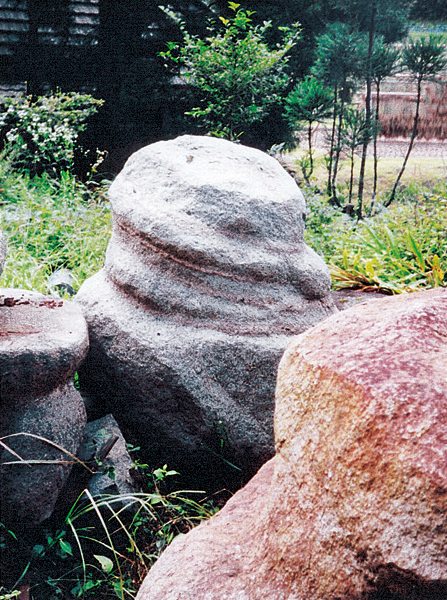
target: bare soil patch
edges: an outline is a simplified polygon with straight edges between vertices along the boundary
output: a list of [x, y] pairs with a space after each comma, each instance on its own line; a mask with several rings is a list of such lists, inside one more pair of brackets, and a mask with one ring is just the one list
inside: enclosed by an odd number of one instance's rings
[[[429, 139], [422, 138], [416, 140], [411, 153], [411, 157], [430, 158], [438, 158], [447, 160], [447, 140]], [[377, 142], [378, 158], [404, 158], [409, 146], [409, 138], [390, 138], [380, 137]], [[327, 135], [324, 128], [317, 128], [312, 139], [315, 148], [330, 150], [327, 141]], [[368, 148], [368, 155], [373, 156], [373, 144], [371, 143]], [[300, 144], [300, 148], [305, 148], [308, 142], [303, 139]]]

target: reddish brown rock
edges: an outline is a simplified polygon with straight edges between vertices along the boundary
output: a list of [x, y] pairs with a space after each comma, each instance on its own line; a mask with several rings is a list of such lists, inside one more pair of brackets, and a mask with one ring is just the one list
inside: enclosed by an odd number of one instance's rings
[[275, 418], [276, 456], [216, 517], [177, 541], [159, 559], [144, 582], [136, 600], [378, 600], [446, 600], [447, 591], [447, 290], [442, 289], [395, 297], [359, 305], [337, 314], [297, 337], [288, 348], [279, 367]]
[[0, 289], [0, 434], [3, 444], [0, 455], [1, 521], [5, 523], [36, 524], [48, 517], [69, 474], [71, 457], [56, 447], [52, 443], [72, 454], [76, 453], [85, 427], [86, 417], [83, 400], [73, 385], [73, 375], [86, 355], [88, 347], [87, 326], [79, 307], [71, 303], [33, 292], [13, 289]]

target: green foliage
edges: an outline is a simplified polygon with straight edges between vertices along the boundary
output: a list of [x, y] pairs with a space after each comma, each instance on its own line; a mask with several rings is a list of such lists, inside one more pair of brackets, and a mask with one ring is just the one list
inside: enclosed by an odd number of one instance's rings
[[430, 36], [416, 39], [411, 39], [404, 47], [402, 53], [402, 66], [409, 71], [411, 76], [417, 81], [430, 80], [440, 73], [447, 65], [446, 47], [439, 36], [431, 35]]
[[[302, 34], [299, 40], [290, 53], [290, 62], [291, 72], [300, 79], [308, 72], [313, 60], [314, 38], [323, 31], [327, 22], [333, 20], [333, 12], [328, 2], [319, 0], [308, 2], [301, 0], [244, 0], [243, 5], [244, 9], [253, 11], [252, 18], [254, 24], [262, 25], [264, 21], [272, 21], [272, 26], [267, 32], [266, 38], [270, 47], [281, 41], [280, 26], [287, 26], [291, 23], [299, 22], [302, 28]], [[220, 14], [228, 15], [228, 4], [226, 0], [212, 0], [211, 4], [214, 10]]]
[[73, 171], [74, 151], [79, 133], [85, 129], [88, 118], [96, 112], [103, 102], [85, 94], [60, 92], [50, 96], [42, 96], [35, 99], [31, 97], [2, 98], [0, 106], [0, 144], [6, 144], [7, 152], [14, 167], [19, 170], [28, 170], [31, 177], [45, 173], [58, 177], [65, 171]]
[[345, 117], [342, 126], [342, 146], [352, 152], [353, 152], [366, 141], [368, 143], [373, 138], [376, 128], [376, 124], [367, 122], [364, 111], [354, 107], [350, 106], [346, 111]]
[[104, 186], [91, 190], [85, 185], [78, 182], [68, 172], [63, 172], [58, 182], [45, 173], [32, 179], [28, 174], [20, 174], [11, 168], [7, 160], [0, 161], [0, 185], [2, 210], [0, 216], [0, 228], [6, 233], [8, 244], [8, 256], [0, 281], [1, 286], [35, 290], [48, 294], [47, 279], [58, 268], [69, 268], [72, 272], [76, 290], [85, 279], [99, 270], [102, 266], [111, 228], [111, 217], [109, 205], [105, 200]]
[[400, 55], [400, 48], [386, 44], [382, 36], [377, 36], [374, 41], [371, 58], [371, 73], [372, 79], [378, 86], [385, 79], [396, 73]]
[[369, 31], [372, 25], [376, 33], [383, 36], [387, 43], [392, 43], [404, 38], [408, 31], [409, 24], [408, 20], [409, 10], [414, 0], [330, 0], [342, 10], [343, 17], [341, 21], [352, 24], [361, 31]]
[[356, 150], [364, 144], [368, 144], [374, 137], [377, 133], [378, 129], [378, 123], [374, 120], [368, 119], [364, 111], [354, 107], [347, 107], [341, 129], [341, 137], [340, 141], [341, 147], [347, 150], [349, 155], [350, 163], [349, 197], [348, 202], [351, 203], [352, 199], [353, 184], [354, 178], [354, 157]]
[[375, 217], [356, 222], [329, 205], [323, 196], [314, 194], [307, 199], [308, 207], [306, 242], [329, 262], [334, 288], [350, 288], [373, 289], [394, 293], [412, 291], [439, 286], [447, 286], [447, 186], [445, 182], [439, 182], [429, 189], [427, 184], [410, 186], [399, 196], [399, 202], [387, 209], [383, 208]]
[[[0, 595], [5, 590], [4, 599], [16, 597], [14, 589], [25, 580], [31, 587], [33, 600], [56, 600], [61, 597], [70, 600], [78, 598], [118, 598], [122, 600], [134, 597], [147, 571], [163, 550], [176, 536], [184, 534], [197, 524], [209, 518], [216, 512], [216, 508], [199, 492], [182, 491], [166, 492], [167, 479], [177, 473], [168, 470], [166, 465], [151, 472], [147, 465], [136, 463], [135, 468], [143, 491], [127, 494], [93, 497], [87, 489], [83, 491], [63, 518], [53, 519], [29, 535], [25, 531], [18, 535], [4, 527], [0, 526], [0, 535], [2, 546], [2, 585]], [[190, 495], [200, 495], [203, 499], [198, 502], [192, 499]], [[11, 581], [11, 571], [17, 572], [17, 580]]]
[[313, 76], [309, 76], [297, 83], [285, 99], [285, 111], [290, 121], [294, 124], [301, 121], [308, 123], [321, 122], [330, 117], [334, 100], [332, 90], [324, 85], [322, 81]]
[[308, 164], [304, 163], [302, 167], [303, 175], [307, 181], [312, 174], [313, 170], [313, 157], [312, 144], [313, 124], [317, 122], [320, 123], [331, 116], [334, 103], [334, 96], [332, 90], [324, 85], [322, 81], [312, 76], [308, 76], [302, 81], [297, 83], [285, 99], [285, 114], [290, 123], [291, 127], [296, 128], [301, 123], [305, 123], [307, 127], [308, 155]]
[[316, 61], [313, 68], [313, 72], [316, 77], [323, 80], [328, 85], [344, 90], [346, 101], [349, 96], [349, 92], [356, 87], [358, 79], [363, 75], [362, 49], [364, 45], [364, 35], [358, 31], [354, 30], [350, 26], [343, 23], [334, 23], [327, 26], [326, 32], [317, 38]]
[[376, 94], [375, 101], [375, 120], [377, 125], [374, 134], [374, 143], [373, 147], [374, 159], [374, 176], [372, 193], [372, 197], [375, 198], [377, 193], [378, 171], [377, 138], [381, 128], [379, 119], [380, 113], [380, 102], [381, 84], [386, 78], [395, 74], [398, 68], [398, 64], [400, 57], [400, 49], [394, 47], [386, 44], [382, 36], [377, 36], [373, 41], [370, 57], [370, 66], [371, 80], [375, 85], [375, 90]]
[[168, 43], [168, 50], [160, 55], [174, 62], [180, 67], [180, 75], [197, 91], [200, 101], [200, 106], [194, 108], [188, 113], [198, 120], [208, 133], [233, 140], [239, 138], [247, 126], [264, 119], [271, 109], [280, 102], [289, 80], [286, 70], [287, 54], [294, 44], [298, 35], [297, 23], [289, 29], [283, 28], [285, 37], [282, 43], [270, 50], [265, 40], [266, 31], [271, 27], [271, 22], [266, 22], [261, 26], [252, 26], [251, 19], [252, 12], [241, 9], [239, 4], [230, 1], [229, 6], [235, 15], [229, 19], [220, 16], [220, 25], [210, 22], [209, 35], [205, 40], [189, 34], [182, 23], [183, 44]]
[[343, 23], [335, 23], [328, 26], [326, 33], [318, 38], [316, 54], [317, 59], [312, 71], [315, 76], [323, 80], [325, 84], [332, 87], [334, 95], [334, 106], [331, 125], [329, 159], [327, 164], [328, 170], [327, 192], [331, 195], [331, 200], [336, 206], [341, 206], [336, 190], [339, 160], [342, 147], [342, 129], [346, 106], [352, 98], [352, 94], [363, 77], [364, 69], [364, 60], [363, 49], [365, 44], [364, 37], [362, 33]]

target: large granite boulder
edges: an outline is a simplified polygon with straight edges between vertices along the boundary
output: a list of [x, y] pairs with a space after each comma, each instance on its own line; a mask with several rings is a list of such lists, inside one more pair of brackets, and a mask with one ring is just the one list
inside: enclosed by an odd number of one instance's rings
[[58, 496], [69, 474], [72, 462], [81, 440], [86, 422], [86, 414], [83, 400], [73, 384], [73, 375], [86, 355], [88, 347], [88, 331], [80, 307], [65, 301], [33, 292], [13, 289], [0, 289], [0, 435], [2, 442], [0, 453], [0, 493], [1, 523], [15, 522], [20, 525], [37, 524], [50, 516]]
[[[82, 305], [89, 325], [90, 353], [80, 373], [81, 384], [97, 412], [112, 412], [127, 436], [132, 429], [139, 444], [149, 444], [152, 457], [197, 477], [199, 472], [214, 477], [222, 467], [239, 474], [241, 468], [250, 476], [274, 453], [273, 432], [274, 389], [277, 365], [292, 334], [303, 331], [336, 310], [330, 295], [330, 277], [323, 260], [303, 243], [305, 203], [299, 188], [276, 160], [259, 151], [216, 138], [185, 136], [169, 142], [159, 142], [134, 153], [109, 190], [114, 224], [104, 269], [83, 284], [76, 298]], [[228, 463], [238, 466], [237, 472]]]
[[447, 598], [447, 289], [410, 294], [359, 305], [330, 318], [296, 338], [287, 349], [279, 369], [275, 418], [276, 456], [210, 520], [174, 542], [150, 570], [136, 600], [439, 600]]

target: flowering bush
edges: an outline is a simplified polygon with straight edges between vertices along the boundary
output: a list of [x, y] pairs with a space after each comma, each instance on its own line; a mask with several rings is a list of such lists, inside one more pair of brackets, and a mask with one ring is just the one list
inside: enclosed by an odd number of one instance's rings
[[74, 150], [79, 134], [86, 126], [87, 119], [96, 112], [103, 102], [88, 95], [76, 93], [59, 93], [53, 95], [38, 97], [35, 101], [31, 97], [3, 98], [0, 103], [0, 144], [6, 147], [6, 152], [15, 168], [28, 170], [31, 176], [45, 172], [53, 176], [59, 177], [62, 171], [71, 171], [73, 167]]

